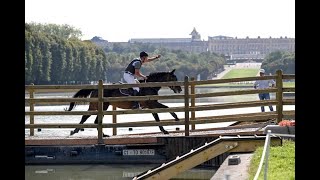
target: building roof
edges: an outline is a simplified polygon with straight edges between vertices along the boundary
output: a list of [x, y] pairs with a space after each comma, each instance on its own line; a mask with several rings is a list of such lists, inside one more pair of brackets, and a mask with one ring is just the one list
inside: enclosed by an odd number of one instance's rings
[[143, 43], [183, 43], [188, 42], [188, 43], [192, 41], [192, 39], [190, 38], [136, 38], [134, 39], [130, 39], [129, 42], [132, 43], [138, 42]]
[[198, 35], [200, 34], [196, 31], [195, 26], [193, 30], [190, 34], [191, 35]]
[[209, 36], [209, 39], [235, 39], [233, 37], [225, 36], [220, 35], [218, 36], [211, 36], [213, 37]]

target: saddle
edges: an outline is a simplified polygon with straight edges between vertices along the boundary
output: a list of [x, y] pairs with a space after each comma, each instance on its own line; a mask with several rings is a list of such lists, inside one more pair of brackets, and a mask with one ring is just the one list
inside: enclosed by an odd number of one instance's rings
[[[133, 96], [133, 88], [119, 88], [120, 93], [127, 96]], [[126, 84], [123, 82], [119, 81], [120, 84]], [[115, 84], [114, 82], [113, 84]]]

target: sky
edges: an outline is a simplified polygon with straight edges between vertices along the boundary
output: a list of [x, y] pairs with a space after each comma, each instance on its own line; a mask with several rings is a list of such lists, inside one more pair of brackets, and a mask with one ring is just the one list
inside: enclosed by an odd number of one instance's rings
[[259, 36], [262, 38], [277, 38], [281, 37], [295, 38], [295, 0], [25, 0], [25, 22], [28, 23], [56, 24], [60, 25], [67, 24], [81, 31], [83, 35], [82, 40], [87, 40], [92, 38], [98, 36], [110, 42], [126, 42], [133, 38], [191, 38], [190, 34], [194, 27], [200, 34], [202, 39], [207, 41], [209, 36], [216, 36], [220, 35], [241, 38], [256, 38]]

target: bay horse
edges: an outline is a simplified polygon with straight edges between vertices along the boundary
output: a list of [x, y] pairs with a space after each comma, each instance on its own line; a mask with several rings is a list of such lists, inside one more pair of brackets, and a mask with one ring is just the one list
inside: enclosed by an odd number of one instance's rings
[[[177, 81], [177, 77], [174, 73], [175, 69], [170, 72], [160, 72], [150, 73], [147, 77], [146, 82], [164, 82]], [[131, 88], [126, 89], [122, 89], [116, 88], [118, 89], [104, 89], [103, 93], [103, 97], [119, 97], [130, 96], [134, 90]], [[107, 110], [110, 105], [123, 109], [132, 109], [132, 101], [120, 101], [116, 102], [103, 102], [103, 110]], [[73, 98], [81, 98], [85, 97], [98, 98], [98, 89], [82, 89], [73, 95]], [[148, 100], [144, 101], [140, 101], [141, 109], [147, 108], [151, 109], [158, 108], [167, 108], [169, 107], [158, 102], [158, 100]], [[140, 87], [140, 90], [138, 96], [154, 95], [158, 95], [158, 93], [161, 87]], [[89, 106], [88, 111], [97, 110], [98, 108], [98, 102], [90, 102]], [[179, 93], [182, 91], [181, 86], [168, 86], [175, 93]], [[83, 115], [79, 124], [83, 124], [91, 115]], [[68, 109], [65, 111], [70, 111], [76, 106], [75, 102], [71, 102]], [[155, 119], [158, 123], [160, 121], [159, 117], [157, 113], [151, 113]], [[169, 113], [174, 117], [176, 121], [180, 120], [174, 112]], [[69, 134], [72, 135], [79, 132], [80, 128], [74, 128], [76, 129]], [[165, 134], [170, 134], [161, 126], [158, 128]], [[93, 123], [98, 124], [98, 115]], [[144, 80], [139, 80], [140, 83], [144, 83]], [[108, 137], [108, 135], [103, 134], [103, 137]]]

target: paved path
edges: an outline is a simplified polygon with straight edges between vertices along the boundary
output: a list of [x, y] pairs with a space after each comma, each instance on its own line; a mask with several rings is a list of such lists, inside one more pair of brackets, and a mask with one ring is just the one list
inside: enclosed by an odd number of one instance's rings
[[[251, 158], [252, 160], [253, 153], [246, 153], [242, 154], [233, 154], [228, 156], [223, 163], [219, 168], [212, 178], [209, 180], [247, 180], [249, 176], [248, 172], [250, 164]], [[238, 155], [240, 158], [240, 163], [237, 165], [228, 165], [229, 157], [234, 156], [234, 155]]]
[[225, 65], [224, 68], [225, 70], [218, 74], [217, 73], [217, 77], [213, 77], [212, 79], [220, 79], [233, 68], [230, 66]]

